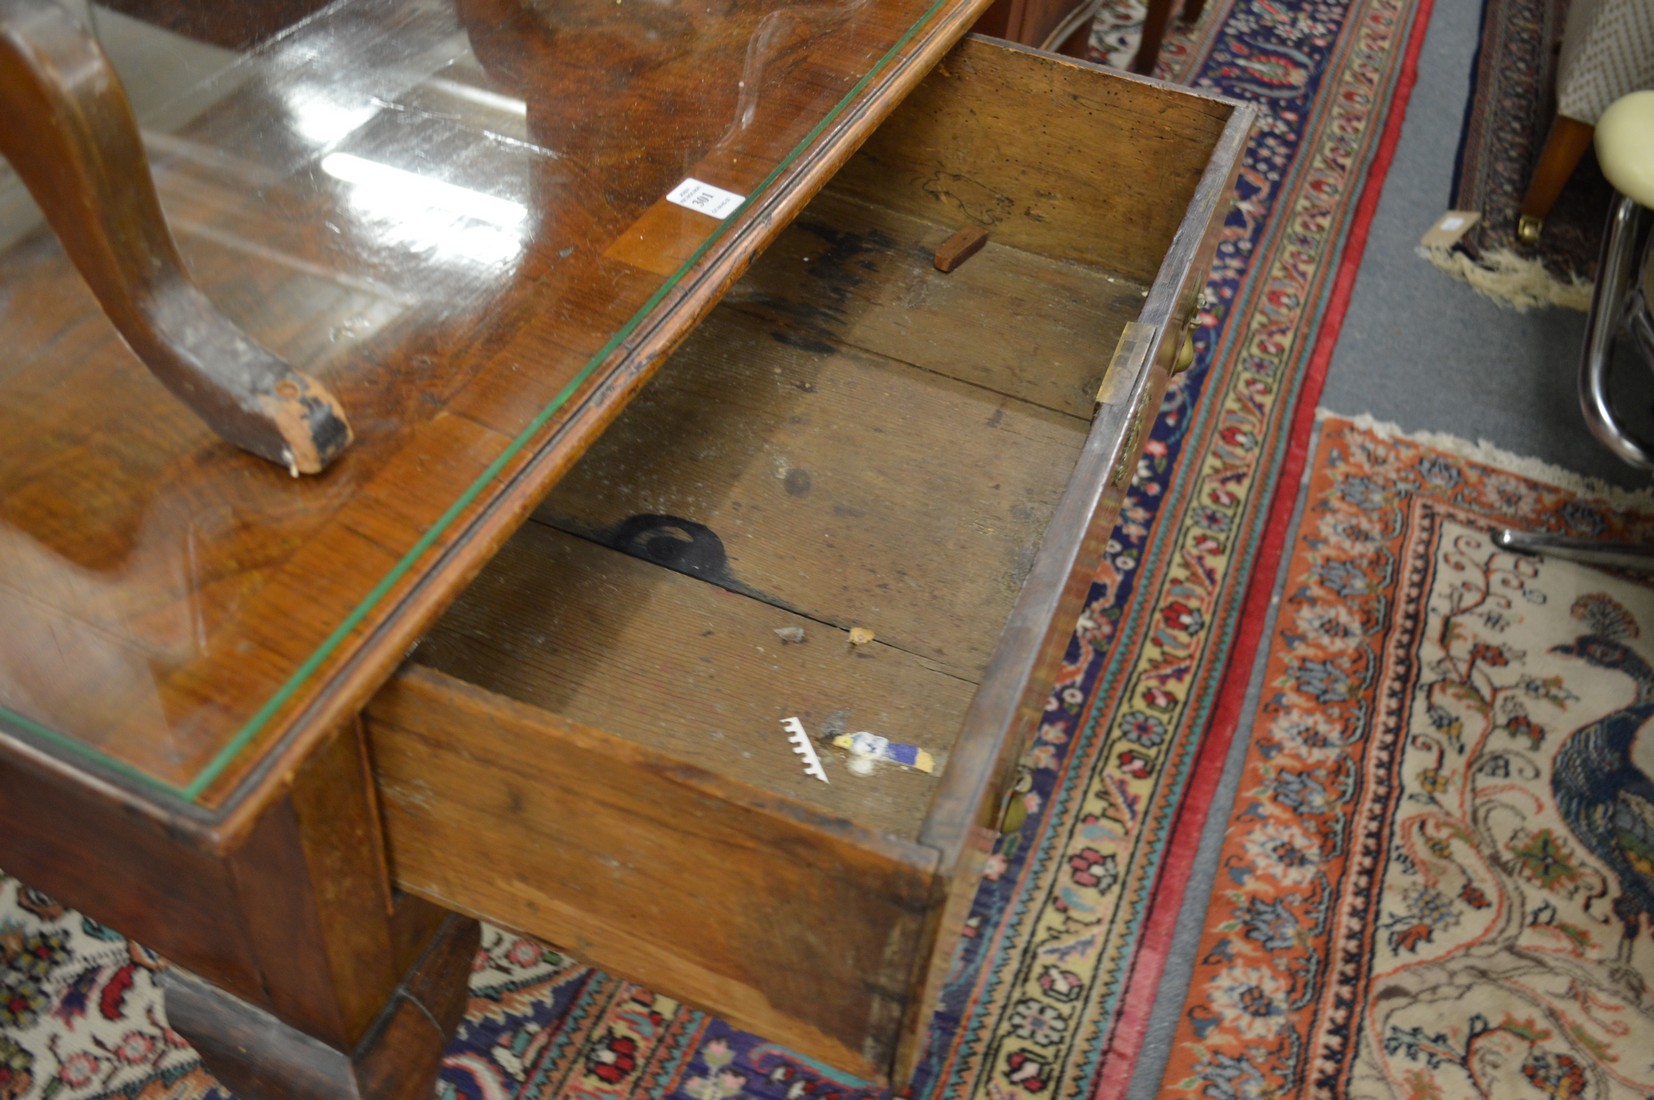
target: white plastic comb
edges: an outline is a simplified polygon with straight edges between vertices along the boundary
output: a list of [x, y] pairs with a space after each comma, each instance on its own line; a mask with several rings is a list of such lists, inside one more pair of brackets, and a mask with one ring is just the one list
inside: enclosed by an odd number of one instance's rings
[[783, 728], [789, 732], [789, 740], [794, 746], [793, 751], [802, 757], [806, 774], [819, 779], [824, 783], [829, 782], [818, 756], [800, 720], [796, 716], [782, 719]]

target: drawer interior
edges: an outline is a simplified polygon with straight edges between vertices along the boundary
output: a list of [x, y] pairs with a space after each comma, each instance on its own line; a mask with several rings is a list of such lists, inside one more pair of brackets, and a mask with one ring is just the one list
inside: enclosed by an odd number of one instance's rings
[[[1022, 50], [972, 40], [956, 50], [868, 141], [695, 330], [414, 651], [409, 667], [368, 712], [396, 875], [408, 889], [533, 930], [591, 958], [858, 1073], [887, 1077], [897, 1061], [894, 1031], [915, 1032], [940, 926], [970, 887], [964, 824], [980, 818], [979, 795], [948, 783], [950, 759], [994, 767], [1019, 731], [975, 720], [976, 694], [1001, 663], [1028, 657], [1001, 640], [1046, 541], [1076, 556], [1083, 532], [1063, 529], [1080, 469], [1104, 481], [1092, 411], [1116, 341], [1152, 297], [1167, 315], [1190, 283], [1161, 269], [1204, 178], [1209, 192], [1219, 139], [1238, 150], [1229, 105]], [[832, 739], [864, 731], [924, 752], [928, 767], [856, 758]], [[464, 778], [501, 753], [545, 768], [558, 806], [536, 810], [530, 776]], [[938, 245], [970, 225], [987, 229], [987, 245], [949, 274], [933, 264]], [[534, 852], [503, 868], [497, 855], [446, 852], [487, 828]], [[814, 740], [829, 782], [807, 775], [781, 724], [796, 716]], [[604, 753], [615, 760], [613, 789], [571, 789], [556, 753], [601, 777]], [[814, 860], [835, 901], [775, 886]], [[688, 862], [667, 906], [662, 869], [638, 853], [669, 850]], [[696, 879], [712, 867], [767, 897], [760, 907]], [[629, 787], [671, 794], [688, 783], [685, 808], [667, 817]], [[1117, 502], [1121, 481], [1079, 509], [1085, 524]], [[1218, 207], [1212, 196], [1181, 262], [1186, 270]], [[474, 737], [462, 728], [497, 699], [500, 718]], [[429, 717], [444, 694], [459, 692], [453, 719]], [[608, 828], [637, 841], [596, 852]], [[807, 958], [808, 981], [774, 959]], [[557, 881], [532, 884], [525, 860]], [[510, 796], [474, 793], [488, 783], [509, 786]], [[704, 909], [706, 933], [684, 931]]]
[[[505, 696], [634, 740], [883, 833], [916, 838], [971, 701], [1089, 431], [1096, 391], [1120, 330], [1137, 315], [1199, 177], [1223, 119], [1193, 111], [1207, 141], [1168, 140], [1152, 198], [1124, 170], [1158, 150], [1130, 147], [1146, 120], [1130, 113], [1108, 125], [1104, 89], [1123, 82], [1077, 66], [1021, 65], [1013, 50], [955, 54], [824, 190], [704, 321], [420, 646], [414, 660]], [[865, 731], [929, 753], [932, 772], [879, 762], [853, 770], [832, 734]], [[1001, 84], [1030, 76], [1075, 84], [1048, 117], [1030, 118]], [[984, 225], [989, 243], [950, 274], [933, 266], [936, 247], [964, 225]], [[779, 722], [797, 716], [820, 746], [830, 783], [807, 777]], [[873, 631], [873, 642], [850, 644], [854, 627]], [[1160, 134], [1188, 120], [1156, 119]]]
[[[952, 229], [830, 190], [818, 199], [687, 341], [424, 642], [414, 659], [484, 688], [631, 739], [886, 833], [915, 838], [968, 707], [1084, 441], [1109, 337], [1140, 310], [1144, 288], [1131, 280], [993, 242], [950, 275], [935, 270], [931, 255]], [[877, 763], [852, 772], [849, 753], [830, 745], [834, 733], [869, 732], [928, 752], [934, 771]], [[797, 716], [820, 745], [830, 782], [807, 777], [779, 722]], [[851, 644], [855, 627], [873, 631], [872, 642]]]

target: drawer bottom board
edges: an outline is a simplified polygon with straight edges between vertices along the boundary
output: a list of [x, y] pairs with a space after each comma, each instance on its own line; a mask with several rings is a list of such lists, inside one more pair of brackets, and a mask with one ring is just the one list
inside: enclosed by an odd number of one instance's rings
[[[416, 651], [419, 663], [574, 721], [606, 730], [881, 833], [916, 839], [963, 717], [1091, 426], [1065, 407], [1091, 401], [1101, 340], [1065, 339], [1029, 352], [1027, 334], [1110, 324], [1140, 303], [1141, 290], [1107, 275], [991, 244], [951, 276], [933, 270], [929, 253], [946, 228], [828, 195], [814, 204], [598, 442]], [[928, 755], [931, 771], [854, 760], [832, 736], [867, 732]], [[796, 716], [817, 741], [830, 782], [806, 775], [779, 722]], [[984, 318], [979, 301], [1020, 303], [1021, 312]], [[852, 645], [854, 628], [872, 631], [871, 643]]]

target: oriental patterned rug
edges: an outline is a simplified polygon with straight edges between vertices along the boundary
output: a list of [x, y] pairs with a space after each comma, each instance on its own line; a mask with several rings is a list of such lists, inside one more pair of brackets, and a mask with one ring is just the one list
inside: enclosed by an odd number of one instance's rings
[[1120, 69], [1129, 69], [1140, 42], [1146, 13], [1145, 0], [1104, 0], [1093, 19], [1089, 41], [1089, 56], [1096, 62]]
[[1556, 52], [1569, 0], [1484, 0], [1480, 38], [1461, 135], [1450, 209], [1481, 213], [1481, 219], [1450, 249], [1420, 249], [1428, 260], [1494, 298], [1521, 309], [1552, 304], [1587, 310], [1603, 225], [1612, 191], [1588, 150], [1549, 215], [1538, 243], [1524, 244], [1516, 238], [1518, 214], [1553, 115]]
[[1654, 579], [1500, 551], [1490, 537], [1499, 526], [1646, 542], [1654, 535], [1651, 499], [1607, 501], [1465, 455], [1466, 450], [1329, 417], [1321, 429], [1271, 637], [1251, 741], [1162, 1098], [1645, 1098], [1654, 1092], [1654, 736], [1640, 736], [1654, 709]]
[[[1192, 32], [1174, 22], [1161, 55], [1161, 74], [1261, 105], [1196, 337], [1197, 362], [1170, 390], [1038, 731], [1026, 824], [989, 866], [913, 1091], [938, 1098], [1111, 1096], [1125, 1084], [1160, 970], [1204, 806], [1201, 754], [1223, 756], [1236, 714], [1224, 677], [1232, 658], [1249, 667], [1251, 639], [1240, 623], [1252, 574], [1274, 575], [1267, 516], [1278, 482], [1290, 483], [1308, 425], [1298, 406], [1314, 399], [1346, 304], [1379, 186], [1397, 136], [1431, 0], [1214, 0]], [[470, 1014], [451, 1050], [440, 1089], [443, 1097], [672, 1097], [849, 1100], [871, 1090], [665, 998], [564, 961], [525, 939], [491, 931]], [[0, 907], [0, 1095], [68, 1099], [222, 1095], [164, 1026], [150, 980], [154, 959], [44, 899], [21, 905], [11, 884]]]

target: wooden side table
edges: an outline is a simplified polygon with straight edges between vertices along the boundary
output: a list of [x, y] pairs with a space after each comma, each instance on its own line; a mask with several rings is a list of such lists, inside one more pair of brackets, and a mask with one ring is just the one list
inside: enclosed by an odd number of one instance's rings
[[[1238, 105], [976, 39], [954, 48], [980, 5], [919, 0], [679, 7], [500, 0], [341, 0], [253, 48], [175, 101], [147, 144], [161, 205], [192, 275], [234, 323], [339, 397], [357, 440], [325, 473], [301, 480], [226, 445], [137, 365], [56, 241], [43, 229], [0, 250], [0, 435], [0, 830], [5, 868], [169, 957], [168, 1014], [238, 1096], [421, 1096], [460, 1005], [478, 915], [500, 920], [870, 1078], [900, 1080], [910, 1066], [961, 919], [1096, 560], [1189, 327], [1251, 116]], [[988, 230], [989, 243], [956, 271], [936, 270], [934, 248], [967, 224]], [[860, 733], [927, 748], [930, 770], [873, 759]], [[801, 770], [781, 718], [797, 717], [830, 783]]]

